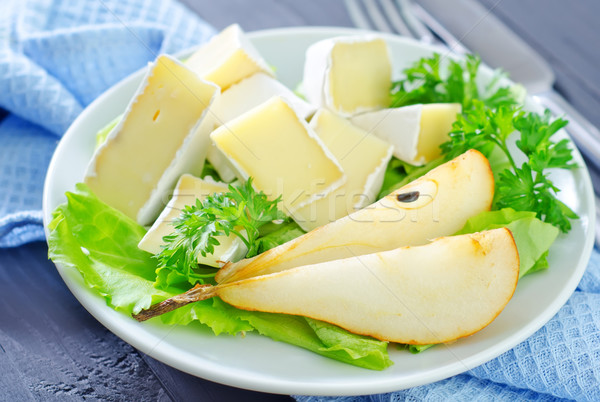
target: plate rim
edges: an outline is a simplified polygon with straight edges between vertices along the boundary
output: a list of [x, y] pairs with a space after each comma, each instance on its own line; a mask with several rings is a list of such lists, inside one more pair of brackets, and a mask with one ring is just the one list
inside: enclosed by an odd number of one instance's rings
[[[355, 395], [395, 391], [438, 381], [464, 372], [480, 365], [511, 349], [532, 335], [549, 321], [567, 301], [576, 288], [587, 266], [594, 244], [595, 219], [590, 219], [587, 224], [587, 233], [577, 268], [560, 292], [542, 314], [537, 316], [535, 321], [508, 336], [501, 346], [486, 349], [487, 353], [482, 352], [463, 358], [449, 367], [444, 366], [433, 369], [418, 378], [408, 382], [388, 377], [369, 384], [360, 383], [356, 384], [332, 384], [323, 382], [301, 383], [292, 383], [274, 379], [270, 382], [255, 383], [253, 378], [242, 378], [222, 373], [217, 376], [210, 366], [203, 369], [183, 362], [173, 362], [170, 346], [155, 349], [152, 342], [160, 341], [137, 322], [131, 322], [124, 327], [112, 319], [116, 317], [129, 318], [107, 306], [103, 297], [91, 289], [80, 286], [79, 282], [72, 277], [73, 272], [60, 264], [53, 262], [67, 286], [82, 306], [104, 326], [124, 341], [141, 351], [166, 364], [198, 377], [236, 387], [257, 391], [284, 394], [311, 395]], [[57, 146], [49, 165], [44, 185], [43, 198], [43, 222], [47, 240], [49, 232], [48, 227], [54, 206], [50, 205], [54, 175], [60, 162], [57, 157], [76, 132], [73, 128], [86, 118], [87, 114], [106, 98], [110, 97], [115, 89], [122, 86], [135, 76], [142, 74], [145, 68], [141, 68], [113, 85], [86, 107], [71, 125]], [[439, 51], [444, 49], [434, 45], [423, 44], [412, 39], [390, 34], [346, 27], [312, 26], [310, 27], [285, 27], [248, 32], [248, 37], [252, 40], [279, 35], [320, 34], [328, 36], [369, 33], [413, 44], [418, 43], [422, 48]], [[579, 152], [575, 147], [574, 156], [581, 166], [586, 192], [586, 201], [590, 206], [590, 216], [595, 216], [591, 178]], [[132, 337], [129, 331], [135, 327], [150, 334], [150, 340], [143, 341]], [[98, 310], [93, 302], [86, 301], [91, 293], [105, 304]], [[177, 53], [177, 57], [188, 54], [201, 45]]]

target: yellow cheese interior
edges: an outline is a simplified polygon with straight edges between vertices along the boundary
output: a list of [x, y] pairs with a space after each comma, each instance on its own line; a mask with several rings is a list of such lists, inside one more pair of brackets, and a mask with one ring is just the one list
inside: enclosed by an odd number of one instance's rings
[[244, 34], [238, 26], [232, 25], [214, 37], [191, 56], [186, 62], [189, 67], [203, 78], [216, 84], [223, 90], [243, 79], [261, 71], [272, 74], [262, 60], [249, 43], [244, 43], [242, 40]]
[[417, 146], [417, 159], [424, 157], [427, 162], [437, 158], [441, 155], [440, 145], [449, 140], [448, 134], [452, 129], [452, 125], [456, 120], [456, 115], [461, 113], [461, 105], [457, 103], [441, 103], [437, 104], [424, 104], [422, 108], [420, 124], [420, 129], [419, 138]]
[[[341, 218], [355, 211], [356, 205], [367, 205], [375, 201], [365, 194], [365, 189], [369, 176], [379, 168], [388, 154], [390, 146], [384, 141], [355, 126], [347, 120], [325, 109], [321, 109], [311, 122], [311, 126], [316, 132], [341, 165], [347, 177], [347, 181], [343, 185], [326, 196], [300, 209], [294, 213], [294, 217], [304, 229], [310, 230]], [[373, 191], [378, 192], [380, 188]]]
[[182, 145], [202, 116], [217, 88], [201, 80], [190, 70], [167, 57], [161, 55], [152, 68], [147, 85], [140, 94], [136, 96], [118, 131], [111, 134], [103, 147], [99, 148], [94, 157], [95, 175], [86, 176], [85, 182], [100, 199], [134, 219], [140, 209], [150, 197], [152, 191]]
[[386, 45], [383, 39], [377, 39], [372, 41], [348, 43], [339, 42], [335, 45], [331, 54], [331, 68], [329, 74], [329, 91], [331, 95], [334, 109], [340, 111], [351, 114], [361, 110], [369, 110], [388, 107], [390, 102], [389, 93], [391, 82], [391, 67]]
[[[173, 193], [173, 197], [159, 218], [147, 233], [139, 244], [139, 248], [149, 252], [155, 254], [161, 251], [161, 247], [164, 243], [162, 239], [174, 231], [173, 223], [175, 219], [179, 217], [184, 207], [188, 205], [194, 205], [197, 199], [203, 200], [208, 196], [215, 193], [224, 192], [228, 190], [227, 184], [214, 182], [206, 181], [184, 173], [180, 178], [176, 187]], [[236, 236], [232, 234], [229, 236], [218, 236], [217, 239], [221, 244], [215, 247], [214, 253], [204, 257], [200, 255], [198, 259], [198, 263], [217, 267], [221, 265], [218, 264], [219, 257], [231, 249]]]
[[260, 106], [246, 113], [214, 131], [211, 136], [215, 144], [232, 162], [240, 170], [242, 178], [253, 177], [255, 187], [264, 192], [272, 199], [282, 195], [284, 212], [289, 212], [310, 201], [312, 194], [323, 192], [344, 178], [343, 172], [329, 156], [315, 138], [310, 136], [308, 129], [289, 106], [279, 97], [275, 97]]
[[250, 76], [262, 70], [255, 61], [251, 59], [247, 53], [242, 49], [236, 49], [219, 65], [217, 66], [211, 71], [203, 75], [204, 78], [215, 83], [220, 86], [223, 90], [245, 78]]

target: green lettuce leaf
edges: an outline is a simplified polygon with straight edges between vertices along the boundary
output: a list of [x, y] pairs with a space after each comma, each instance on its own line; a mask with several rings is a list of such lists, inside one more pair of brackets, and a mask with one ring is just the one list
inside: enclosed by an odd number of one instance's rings
[[203, 169], [200, 175], [201, 178], [205, 178], [209, 175], [213, 180], [218, 181], [225, 182], [221, 177], [214, 166], [212, 165], [208, 159], [206, 159], [203, 166]]
[[[174, 287], [159, 289], [154, 287], [157, 262], [150, 254], [138, 249], [137, 245], [147, 231], [134, 221], [98, 200], [84, 184], [78, 184], [75, 192], [66, 192], [67, 202], [56, 209], [49, 227], [49, 258], [63, 266], [80, 272], [86, 284], [104, 297], [109, 306], [128, 315], [135, 313], [165, 299], [181, 293], [182, 289]], [[163, 323], [174, 325], [184, 325], [197, 321], [209, 327], [217, 335], [222, 333], [233, 334], [254, 330], [275, 340], [293, 344], [327, 357], [368, 369], [381, 370], [392, 364], [387, 353], [387, 343], [350, 333], [332, 325], [295, 316], [239, 310], [217, 298], [213, 298], [188, 305], [161, 316]]]
[[275, 340], [293, 344], [312, 351], [318, 354], [346, 363], [373, 370], [383, 370], [394, 363], [388, 357], [387, 347], [388, 343], [368, 337], [353, 334], [333, 325], [299, 316], [238, 310], [238, 317], [248, 321], [259, 333]]
[[264, 235], [261, 227], [261, 236], [258, 240], [259, 244], [257, 249], [259, 254], [296, 238], [306, 233], [300, 227], [297, 223], [291, 221], [280, 225], [270, 224], [264, 225], [269, 227], [266, 230], [273, 229]]
[[470, 233], [504, 227], [508, 228], [512, 232], [519, 253], [520, 263], [520, 278], [527, 274], [548, 268], [548, 265], [546, 258], [550, 247], [558, 235], [559, 229], [552, 225], [544, 222], [537, 218], [535, 212], [525, 211], [516, 211], [510, 208], [502, 208], [504, 209], [493, 211], [485, 211], [469, 219], [465, 225], [457, 234], [461, 234]]
[[[79, 270], [88, 286], [100, 293], [111, 307], [127, 314], [137, 313], [153, 304], [182, 293], [180, 289], [173, 288], [162, 290], [154, 287], [156, 262], [152, 255], [142, 250], [138, 249], [137, 245], [146, 232], [144, 228], [128, 217], [104, 204], [93, 195], [85, 185], [78, 184], [75, 192], [66, 192], [67, 203], [61, 205], [55, 210], [53, 220], [49, 226], [49, 256], [54, 262]], [[253, 329], [247, 323], [233, 316], [226, 310], [213, 308], [213, 301], [205, 300], [161, 316], [163, 322], [185, 324], [197, 320], [208, 326], [217, 334], [224, 332], [232, 334]]]
[[408, 348], [411, 353], [416, 354], [420, 353], [436, 345], [434, 344], [428, 344], [426, 345], [408, 345]]
[[387, 342], [379, 341], [370, 337], [357, 335], [349, 336], [349, 332], [337, 326], [324, 322], [304, 317], [306, 321], [311, 328], [324, 345], [320, 352], [334, 353], [338, 356], [338, 360], [350, 362], [360, 359], [362, 367], [374, 369], [382, 369], [394, 363], [388, 358], [387, 349]]
[[392, 157], [387, 166], [384, 174], [384, 178], [378, 198], [382, 198], [392, 192], [396, 185], [404, 180], [404, 179], [408, 174], [406, 168], [408, 164], [394, 157]]
[[400, 349], [408, 349], [410, 353], [415, 354], [417, 354], [423, 352], [436, 345], [436, 344], [416, 345], [400, 344], [398, 345]]
[[96, 148], [97, 148], [105, 142], [108, 135], [116, 125], [120, 122], [123, 117], [123, 115], [119, 115], [104, 127], [96, 133]]

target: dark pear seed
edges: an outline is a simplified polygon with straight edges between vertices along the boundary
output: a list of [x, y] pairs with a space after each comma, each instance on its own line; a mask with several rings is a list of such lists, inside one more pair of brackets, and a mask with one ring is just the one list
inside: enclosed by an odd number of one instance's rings
[[413, 192], [402, 193], [397, 195], [397, 199], [399, 202], [408, 203], [416, 201], [419, 197], [420, 195], [419, 191], [411, 191]]

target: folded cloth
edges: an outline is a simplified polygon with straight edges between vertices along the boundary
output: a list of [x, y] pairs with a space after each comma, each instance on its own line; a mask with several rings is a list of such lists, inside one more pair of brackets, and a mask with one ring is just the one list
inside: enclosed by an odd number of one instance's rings
[[31, 241], [44, 239], [41, 208], [43, 183], [47, 166], [58, 141], [83, 108], [109, 87], [155, 58], [159, 53], [172, 53], [203, 42], [215, 33], [213, 28], [175, 0], [112, 0], [92, 1], [70, 0], [2, 0], [0, 19], [0, 107], [6, 111], [0, 115], [8, 114], [0, 123], [0, 247], [14, 247]]
[[295, 396], [299, 402], [352, 402], [447, 401], [531, 401], [577, 400], [600, 401], [600, 253], [594, 249], [586, 271], [577, 289], [568, 301], [548, 323], [529, 338], [504, 354], [466, 373], [431, 384], [391, 393], [356, 397], [319, 397]]

